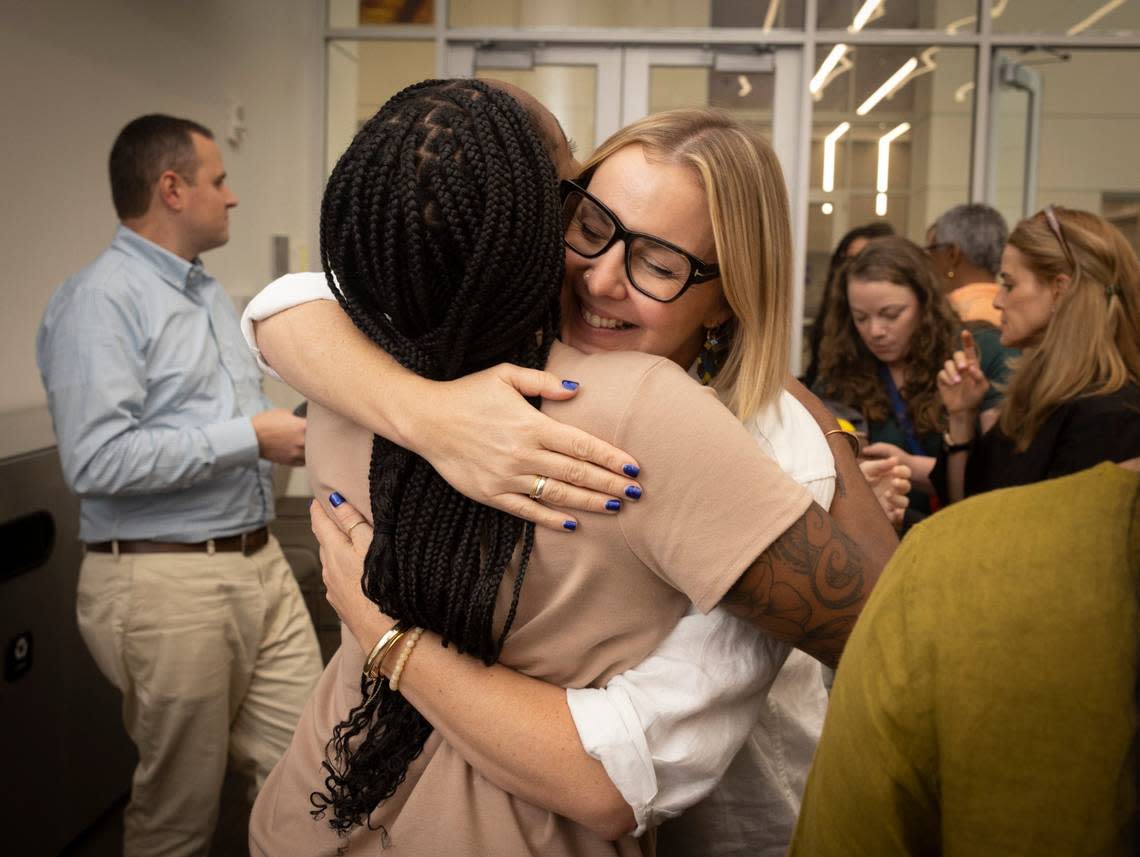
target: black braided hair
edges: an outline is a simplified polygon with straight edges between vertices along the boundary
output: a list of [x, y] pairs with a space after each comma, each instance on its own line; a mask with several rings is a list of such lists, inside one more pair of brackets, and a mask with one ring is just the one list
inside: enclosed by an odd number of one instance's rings
[[[542, 369], [558, 329], [563, 258], [560, 209], [555, 171], [544, 142], [529, 114], [510, 96], [477, 80], [425, 81], [402, 90], [363, 126], [332, 172], [323, 198], [320, 227], [321, 252], [328, 283], [357, 327], [401, 364], [429, 379], [449, 380], [504, 361]], [[458, 493], [422, 458], [377, 435], [373, 442], [369, 487], [375, 528], [362, 579], [362, 591], [389, 616], [439, 633], [444, 641], [493, 664], [512, 623], [534, 537], [533, 525], [477, 503]], [[396, 791], [432, 730], [426, 720], [383, 679], [360, 686], [364, 699], [334, 731], [325, 762], [325, 792], [313, 792], [314, 817], [331, 808], [330, 826], [344, 834]], [[494, 634], [493, 617], [499, 585], [519, 543], [522, 551], [508, 615], [500, 634]]]

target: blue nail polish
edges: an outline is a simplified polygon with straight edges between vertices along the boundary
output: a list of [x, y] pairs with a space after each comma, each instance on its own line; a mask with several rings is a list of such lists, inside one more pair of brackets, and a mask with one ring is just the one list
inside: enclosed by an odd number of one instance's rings
[[636, 486], [630, 485], [625, 490], [625, 495], [630, 498], [636, 500], [642, 496], [642, 489]]
[[640, 468], [633, 464], [626, 464], [621, 468], [624, 474], [632, 478], [636, 478], [640, 472]]
[[329, 495], [329, 501], [334, 508], [338, 507], [346, 502], [342, 495], [335, 491]]
[[564, 388], [572, 391], [577, 390], [579, 386], [579, 382], [574, 381], [570, 380], [563, 380], [561, 383]]
[[605, 508], [609, 511], [616, 511], [620, 510], [622, 504], [620, 500], [614, 499], [608, 499], [605, 504]]
[[577, 527], [577, 523], [571, 520], [567, 520], [562, 523], [565, 530], [571, 531], [575, 531]]

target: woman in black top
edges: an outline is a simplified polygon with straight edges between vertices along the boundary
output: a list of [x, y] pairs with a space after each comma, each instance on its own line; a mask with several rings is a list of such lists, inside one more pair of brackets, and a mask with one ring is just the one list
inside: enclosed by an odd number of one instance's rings
[[938, 374], [939, 391], [948, 414], [948, 430], [932, 479], [941, 496], [949, 501], [996, 488], [1025, 484], [1082, 470], [1102, 461], [1121, 461], [1140, 455], [1140, 260], [1119, 230], [1094, 213], [1050, 207], [1018, 224], [1010, 236], [1002, 258], [1001, 289], [993, 304], [1002, 312], [1002, 345], [1023, 348], [1023, 355], [1015, 361], [997, 425], [979, 436], [977, 409], [989, 385], [980, 370], [973, 343], [964, 335], [964, 347]]

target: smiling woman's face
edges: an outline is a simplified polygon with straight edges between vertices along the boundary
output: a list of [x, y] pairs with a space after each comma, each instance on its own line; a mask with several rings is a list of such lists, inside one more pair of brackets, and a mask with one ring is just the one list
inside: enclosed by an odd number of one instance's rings
[[[639, 351], [668, 357], [686, 369], [696, 359], [708, 327], [714, 327], [731, 317], [718, 279], [692, 286], [673, 303], [662, 303], [645, 296], [630, 285], [625, 266], [626, 244], [620, 240], [598, 257], [589, 260], [567, 248], [563, 301], [563, 341], [582, 351]], [[692, 167], [647, 159], [643, 146], [634, 143], [614, 153], [596, 169], [587, 190], [613, 212], [627, 229], [658, 237], [713, 265], [717, 259], [707, 197]]]

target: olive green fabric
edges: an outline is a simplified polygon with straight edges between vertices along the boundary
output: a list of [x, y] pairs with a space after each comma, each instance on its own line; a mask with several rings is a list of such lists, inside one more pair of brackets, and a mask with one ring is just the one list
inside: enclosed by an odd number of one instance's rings
[[1137, 578], [1140, 573], [1140, 475], [1109, 463], [1074, 475], [1028, 486], [991, 492], [950, 507], [912, 530], [887, 568], [849, 640], [836, 680], [824, 730], [809, 778], [791, 854], [795, 857], [922, 855], [1120, 855], [1135, 853], [1127, 844], [1137, 811], [1134, 744], [1136, 730], [1135, 690], [1138, 648]]

